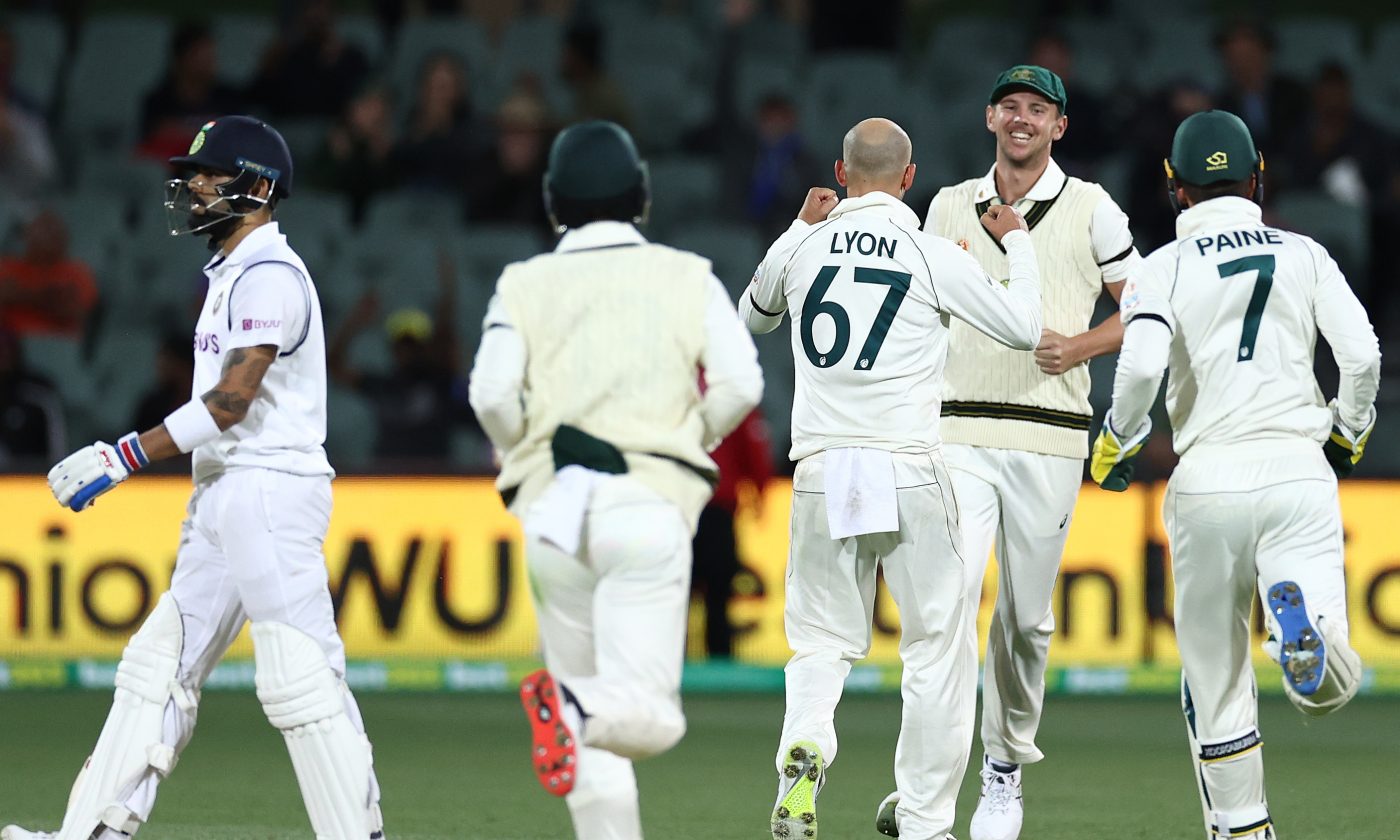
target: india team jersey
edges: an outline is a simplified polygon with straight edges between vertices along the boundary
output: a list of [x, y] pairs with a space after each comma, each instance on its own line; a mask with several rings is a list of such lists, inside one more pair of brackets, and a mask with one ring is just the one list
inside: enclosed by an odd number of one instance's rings
[[840, 202], [826, 221], [811, 226], [799, 221], [770, 248], [747, 292], [754, 310], [770, 315], [788, 311], [792, 320], [791, 344], [796, 370], [790, 458], [798, 460], [833, 447], [862, 447], [909, 453], [929, 452], [939, 446], [938, 424], [950, 317], [959, 317], [1007, 344], [1029, 349], [1038, 341], [1041, 328], [1038, 276], [1028, 234], [1008, 234], [1011, 251], [1027, 255], [1007, 288], [992, 280], [974, 259], [952, 242], [921, 231], [917, 216], [898, 198], [878, 192]]
[[1222, 197], [1189, 208], [1178, 220], [1178, 240], [1152, 253], [1124, 289], [1120, 307], [1125, 324], [1144, 318], [1159, 320], [1171, 330], [1167, 398], [1176, 451], [1182, 455], [1193, 446], [1275, 439], [1325, 440], [1333, 421], [1313, 375], [1315, 342], [1320, 328], [1331, 346], [1343, 374], [1339, 405], [1343, 420], [1361, 429], [1375, 397], [1378, 379], [1362, 360], [1374, 357], [1377, 340], [1366, 313], [1327, 250], [1309, 238], [1262, 224], [1259, 206], [1244, 198]]
[[193, 395], [197, 399], [219, 384], [228, 355], [243, 348], [274, 344], [278, 349], [277, 359], [267, 371], [245, 419], [193, 453], [193, 474], [197, 482], [214, 476], [232, 467], [258, 467], [302, 475], [334, 475], [323, 449], [326, 425], [326, 370], [324, 334], [318, 295], [303, 261], [288, 245], [275, 222], [254, 229], [230, 254], [213, 259], [204, 269], [210, 284], [195, 333]]

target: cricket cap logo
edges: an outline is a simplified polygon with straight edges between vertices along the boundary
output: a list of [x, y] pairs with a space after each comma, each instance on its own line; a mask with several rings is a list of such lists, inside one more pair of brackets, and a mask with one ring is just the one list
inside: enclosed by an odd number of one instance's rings
[[203, 125], [193, 140], [187, 154], [192, 155], [197, 153], [204, 145], [206, 137], [206, 133], [215, 125], [215, 121], [209, 121]]
[[1228, 155], [1223, 151], [1217, 151], [1206, 158], [1207, 167], [1207, 171], [1218, 171], [1228, 168]]

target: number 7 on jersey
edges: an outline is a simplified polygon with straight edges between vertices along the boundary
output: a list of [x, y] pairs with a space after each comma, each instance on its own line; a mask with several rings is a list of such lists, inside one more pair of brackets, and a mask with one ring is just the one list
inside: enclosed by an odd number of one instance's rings
[[[833, 367], [844, 356], [849, 344], [851, 326], [849, 315], [839, 303], [823, 300], [839, 270], [840, 266], [826, 266], [821, 269], [804, 299], [801, 323], [801, 339], [805, 353], [814, 366], [821, 368]], [[858, 283], [886, 285], [890, 287], [871, 327], [855, 365], [857, 369], [867, 370], [873, 367], [890, 328], [909, 289], [912, 274], [856, 266], [853, 279]], [[814, 336], [815, 318], [822, 313], [832, 318], [835, 330], [832, 346], [824, 352], [817, 349]]]
[[1234, 260], [1221, 264], [1218, 268], [1220, 276], [1226, 278], [1251, 271], [1257, 271], [1254, 289], [1246, 309], [1241, 336], [1237, 361], [1242, 362], [1252, 360], [1261, 320], [1271, 290], [1276, 262], [1274, 255], [1257, 255]]

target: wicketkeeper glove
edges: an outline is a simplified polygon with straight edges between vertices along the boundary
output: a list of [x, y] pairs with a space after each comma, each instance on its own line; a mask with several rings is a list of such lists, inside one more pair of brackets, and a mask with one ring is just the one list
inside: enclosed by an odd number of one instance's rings
[[150, 463], [141, 447], [137, 432], [132, 432], [119, 439], [115, 446], [99, 441], [74, 452], [51, 469], [48, 475], [48, 482], [57, 502], [79, 512], [90, 506], [97, 497], [109, 491], [136, 471]]
[[1126, 490], [1135, 470], [1134, 462], [1148, 438], [1151, 430], [1150, 420], [1145, 421], [1141, 432], [1124, 441], [1112, 429], [1111, 416], [1106, 416], [1100, 434], [1095, 442], [1091, 456], [1090, 471], [1092, 479], [1105, 490], [1120, 492]]
[[1340, 418], [1336, 398], [1328, 404], [1334, 421], [1328, 440], [1323, 443], [1324, 453], [1338, 479], [1350, 476], [1363, 454], [1366, 443], [1374, 427], [1376, 420], [1376, 411], [1372, 409], [1368, 422], [1361, 431], [1354, 432], [1347, 428]]

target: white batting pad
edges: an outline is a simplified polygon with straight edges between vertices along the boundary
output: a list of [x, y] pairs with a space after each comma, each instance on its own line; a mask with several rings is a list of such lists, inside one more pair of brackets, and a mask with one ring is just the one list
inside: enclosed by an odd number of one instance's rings
[[167, 592], [128, 644], [118, 665], [114, 703], [90, 758], [73, 786], [62, 827], [54, 840], [88, 840], [99, 825], [104, 824], [131, 834], [140, 824], [121, 802], [150, 767], [163, 776], [172, 770], [176, 760], [175, 750], [162, 742], [164, 711], [171, 698], [191, 713], [195, 702], [176, 681], [183, 641], [183, 628], [178, 606]]
[[1325, 617], [1320, 617], [1318, 623], [1326, 645], [1323, 677], [1316, 691], [1310, 696], [1304, 696], [1297, 693], [1287, 679], [1283, 679], [1285, 692], [1294, 706], [1305, 714], [1316, 717], [1333, 713], [1348, 703], [1357, 694], [1364, 675], [1364, 670], [1359, 656], [1350, 645], [1344, 632], [1335, 628]]
[[257, 693], [269, 721], [283, 733], [315, 835], [320, 840], [365, 840], [371, 836], [371, 745], [346, 714], [345, 686], [331, 669], [319, 644], [305, 633], [279, 622], [254, 622], [251, 631], [255, 652]]

